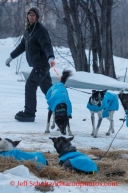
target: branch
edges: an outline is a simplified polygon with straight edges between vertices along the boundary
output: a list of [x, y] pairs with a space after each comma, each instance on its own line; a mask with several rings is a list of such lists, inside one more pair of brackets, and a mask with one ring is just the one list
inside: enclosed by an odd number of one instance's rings
[[56, 51], [60, 56], [62, 58], [69, 62], [71, 65], [71, 66], [75, 68], [73, 64], [72, 66], [72, 63], [67, 59], [60, 54], [56, 48], [55, 46]]

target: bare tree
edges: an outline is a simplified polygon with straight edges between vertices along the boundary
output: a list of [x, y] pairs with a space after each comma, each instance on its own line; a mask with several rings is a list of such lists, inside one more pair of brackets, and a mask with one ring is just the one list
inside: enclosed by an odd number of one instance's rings
[[113, 0], [91, 0], [83, 1], [85, 0], [80, 0], [81, 6], [85, 11], [89, 22], [90, 31], [91, 45], [93, 60], [93, 69], [95, 73], [100, 73], [111, 77], [116, 78], [115, 70], [114, 68], [112, 40], [112, 35], [111, 20], [112, 8], [113, 4]]
[[63, 7], [64, 11], [64, 19], [67, 29], [67, 39], [70, 50], [71, 51], [75, 66], [76, 71], [80, 71], [80, 70], [88, 72], [90, 71], [89, 65], [88, 65], [87, 61], [86, 52], [85, 54], [86, 40], [85, 36], [86, 28], [86, 23], [84, 23], [84, 16], [85, 16], [80, 7], [79, 2], [78, 0], [72, 0], [66, 1], [68, 0], [62, 0]]
[[101, 30], [102, 52], [102, 56], [104, 60], [104, 65], [105, 67], [104, 72], [105, 70], [105, 75], [115, 78], [116, 78], [115, 70], [114, 66], [113, 55], [113, 49], [112, 44], [113, 46], [112, 39], [112, 33], [111, 22], [112, 8], [113, 4], [113, 0], [105, 0], [100, 4], [101, 6]]
[[94, 72], [97, 73], [99, 73], [98, 58], [98, 48], [100, 52], [100, 42], [98, 42], [98, 36], [100, 36], [99, 29], [99, 24], [98, 26], [99, 22], [97, 20], [96, 3], [95, 5], [96, 2], [91, 0], [86, 0], [88, 1], [81, 0], [80, 3], [81, 7], [82, 7], [86, 14], [88, 25], [89, 40], [89, 44], [87, 45], [90, 51], [89, 53], [90, 55], [92, 50], [92, 56], [93, 64], [92, 64]]
[[40, 11], [40, 19], [41, 23], [45, 24], [44, 19], [44, 12], [46, 4], [46, 0], [39, 0], [41, 1], [37, 0], [39, 1], [38, 4]]

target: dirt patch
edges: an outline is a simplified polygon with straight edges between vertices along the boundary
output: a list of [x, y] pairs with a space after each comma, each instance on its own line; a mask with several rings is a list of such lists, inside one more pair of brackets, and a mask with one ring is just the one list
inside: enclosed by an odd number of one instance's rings
[[[48, 161], [49, 165], [44, 167], [44, 168], [40, 167], [40, 168], [36, 166], [36, 164], [30, 161], [18, 161], [14, 159], [10, 158], [6, 158], [0, 157], [0, 172], [2, 172], [6, 170], [17, 166], [22, 164], [27, 167], [28, 167], [30, 171], [40, 178], [44, 178], [50, 180], [56, 180], [61, 181], [59, 180], [77, 182], [77, 181], [98, 182], [115, 182], [124, 184], [128, 183], [128, 170], [127, 172], [128, 166], [128, 151], [111, 151], [101, 160], [96, 160], [95, 162], [97, 163], [98, 167], [98, 173], [93, 175], [94, 174], [89, 174], [87, 175], [83, 173], [79, 173], [79, 174], [75, 171], [71, 171], [65, 170], [61, 167], [58, 164], [58, 154], [43, 153]], [[98, 149], [94, 149], [86, 150], [80, 149], [82, 150], [78, 150], [88, 155], [93, 155], [97, 157], [102, 156], [103, 156], [105, 152]], [[121, 159], [119, 158], [123, 157], [120, 155], [126, 155]]]

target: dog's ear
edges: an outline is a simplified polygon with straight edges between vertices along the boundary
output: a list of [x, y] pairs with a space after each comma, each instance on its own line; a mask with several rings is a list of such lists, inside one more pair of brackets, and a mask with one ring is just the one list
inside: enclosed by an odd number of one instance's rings
[[50, 139], [54, 142], [56, 138], [54, 137], [49, 137], [49, 139]]
[[95, 94], [96, 92], [96, 90], [92, 90], [92, 94]]
[[3, 138], [0, 138], [0, 142], [2, 139]]
[[125, 90], [125, 88], [124, 88], [119, 92], [118, 96], [120, 94], [123, 94]]
[[107, 91], [107, 88], [106, 90], [103, 90], [102, 92], [104, 95]]
[[15, 148], [18, 144], [19, 144], [21, 140], [19, 141], [13, 141], [13, 144]]
[[73, 136], [69, 138], [68, 137], [68, 141], [72, 141], [74, 138], [74, 136]]

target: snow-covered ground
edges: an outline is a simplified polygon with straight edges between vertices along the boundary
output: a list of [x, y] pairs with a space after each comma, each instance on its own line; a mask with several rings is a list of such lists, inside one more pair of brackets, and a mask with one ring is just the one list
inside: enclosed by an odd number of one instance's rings
[[[1, 106], [0, 115], [0, 126], [1, 138], [9, 138], [13, 140], [22, 140], [18, 146], [19, 148], [29, 150], [47, 152], [45, 151], [55, 152], [52, 141], [48, 139], [51, 136], [60, 136], [60, 132], [55, 129], [49, 134], [45, 134], [46, 123], [47, 117], [47, 105], [45, 97], [39, 88], [37, 91], [37, 108], [36, 119], [34, 123], [25, 123], [19, 122], [14, 119], [15, 114], [19, 111], [24, 109], [24, 89], [25, 83], [21, 75], [22, 74], [16, 75], [16, 70], [17, 60], [19, 63], [20, 57], [16, 59], [11, 62], [11, 67], [9, 68], [5, 66], [5, 62], [8, 57], [10, 53], [14, 48], [15, 39], [9, 38], [5, 40], [0, 40], [1, 65], [0, 66], [0, 108]], [[109, 146], [116, 133], [121, 127], [122, 123], [118, 118], [124, 118], [124, 111], [121, 104], [119, 110], [115, 114], [114, 120], [115, 124], [115, 133], [108, 136], [105, 135], [108, 129], [109, 125], [109, 121], [106, 119], [104, 119], [101, 126], [99, 130], [99, 138], [94, 138], [90, 135], [92, 130], [90, 117], [90, 113], [86, 107], [90, 94], [83, 93], [74, 90], [68, 89], [69, 95], [72, 103], [73, 111], [72, 116], [74, 117], [70, 120], [71, 130], [75, 137], [72, 143], [74, 145], [78, 148], [82, 148], [85, 149], [93, 147], [97, 147], [106, 151]], [[36, 192], [33, 185], [31, 185], [30, 181], [36, 182], [37, 181], [42, 181], [42, 179], [39, 179], [32, 174], [30, 174], [27, 168], [23, 166], [18, 166], [18, 167], [8, 170], [0, 174], [0, 193], [7, 193], [5, 192], [15, 193], [13, 192], [20, 193], [30, 192], [32, 193]], [[104, 76], [91, 73], [79, 72], [75, 72], [74, 68], [65, 60], [59, 56], [55, 48], [56, 62], [56, 71], [61, 75], [62, 70], [65, 68], [72, 69], [74, 73], [73, 79], [78, 80], [85, 82], [98, 83], [104, 85], [109, 85], [113, 86], [120, 85], [120, 88], [128, 88], [128, 83], [119, 82], [113, 79]], [[80, 188], [80, 187], [71, 186], [69, 187], [64, 186], [56, 187], [54, 191], [57, 193], [61, 191], [62, 193], [67, 192], [78, 192], [91, 193], [95, 192], [104, 193], [108, 192], [113, 193], [119, 191], [124, 193], [128, 192], [128, 187], [120, 185], [117, 187], [108, 187], [110, 186], [102, 187], [88, 187], [84, 186]], [[116, 150], [123, 149], [128, 150], [128, 129], [124, 123], [123, 127], [118, 134], [112, 145], [111, 150]], [[126, 68], [128, 64], [128, 60], [114, 57], [116, 73], [119, 76], [124, 76]], [[72, 61], [69, 50], [65, 48], [57, 48], [63, 56], [71, 62]], [[30, 71], [31, 69], [27, 64], [25, 57], [23, 54], [20, 71]], [[18, 186], [18, 182], [23, 182], [28, 179], [28, 184], [26, 185]], [[50, 69], [51, 76], [56, 76], [56, 75], [53, 69]], [[9, 185], [12, 181], [16, 182], [14, 186]], [[83, 90], [90, 93], [92, 90]], [[84, 118], [87, 121], [83, 121]]]

